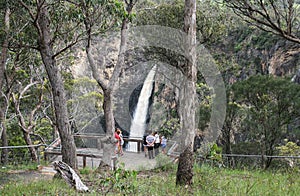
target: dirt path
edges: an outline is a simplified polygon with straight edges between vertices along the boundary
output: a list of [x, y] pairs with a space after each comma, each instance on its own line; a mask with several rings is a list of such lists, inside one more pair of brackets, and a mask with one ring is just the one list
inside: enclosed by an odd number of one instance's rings
[[[51, 180], [56, 172], [53, 168], [51, 164], [48, 166], [42, 166], [37, 170], [16, 170], [8, 172], [0, 172], [0, 189], [7, 183], [19, 182], [23, 181], [25, 183], [31, 182], [37, 180]], [[156, 163], [155, 159], [149, 159], [145, 157], [144, 153], [140, 153], [124, 152], [124, 155], [118, 158], [118, 166], [123, 167], [127, 170], [147, 170], [155, 168]], [[87, 158], [87, 166], [91, 168], [96, 168], [99, 164], [100, 160], [96, 159]], [[78, 158], [79, 168], [82, 168], [82, 159]], [[59, 156], [57, 159], [58, 160], [62, 159]]]
[[[144, 153], [143, 152], [139, 153], [131, 152], [124, 152], [124, 155], [118, 158], [118, 165], [124, 165], [124, 168], [127, 170], [145, 170], [152, 169], [155, 167], [156, 163], [155, 159], [150, 159], [146, 158]], [[86, 159], [86, 163], [87, 167], [94, 169], [97, 168], [100, 162], [100, 160], [99, 158], [95, 158], [87, 157]], [[82, 157], [78, 157], [78, 167], [81, 168], [83, 167], [83, 161]], [[61, 160], [61, 156], [59, 156], [54, 160]]]

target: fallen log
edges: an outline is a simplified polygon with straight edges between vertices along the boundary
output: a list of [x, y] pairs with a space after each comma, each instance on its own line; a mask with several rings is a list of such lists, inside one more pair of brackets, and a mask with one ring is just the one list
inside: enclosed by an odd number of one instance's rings
[[53, 162], [54, 169], [57, 171], [57, 175], [63, 178], [70, 186], [75, 188], [77, 191], [88, 192], [89, 190], [87, 186], [83, 184], [83, 183], [80, 178], [72, 168], [67, 164], [61, 161], [57, 161]]

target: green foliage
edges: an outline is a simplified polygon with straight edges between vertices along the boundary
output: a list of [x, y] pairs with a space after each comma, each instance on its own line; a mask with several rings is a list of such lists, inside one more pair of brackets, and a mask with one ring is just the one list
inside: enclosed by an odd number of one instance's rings
[[143, 10], [142, 10], [137, 13], [137, 25], [161, 25], [170, 27], [174, 28], [178, 28], [182, 29], [183, 27], [184, 8], [184, 4], [181, 2], [177, 1], [170, 5], [171, 4], [162, 4], [157, 6], [159, 7], [151, 9]]
[[[40, 119], [37, 123], [37, 127], [36, 125], [34, 133], [40, 135], [46, 142], [48, 141], [52, 141], [53, 128], [51, 124], [48, 119], [44, 118]], [[39, 141], [39, 138], [36, 138], [36, 140], [40, 142], [41, 143], [43, 142]]]
[[211, 147], [210, 150], [210, 151], [207, 157], [211, 159], [221, 160], [219, 159], [223, 158], [221, 156], [222, 152], [222, 148], [218, 146], [218, 145], [214, 143]]
[[[17, 146], [26, 145], [25, 140], [24, 142], [22, 131], [18, 125], [18, 123], [16, 119], [15, 119], [7, 123], [7, 131], [8, 145], [11, 146]], [[28, 150], [29, 149], [23, 148], [17, 148], [13, 149], [9, 149], [8, 157], [10, 160], [14, 160], [12, 162], [12, 164], [18, 164], [24, 162], [29, 161], [30, 157]]]
[[133, 193], [137, 187], [135, 184], [130, 182], [129, 180], [136, 180], [137, 174], [137, 172], [135, 171], [130, 171], [118, 168], [114, 173], [115, 180], [114, 187], [115, 188], [120, 192], [124, 192], [128, 194]]
[[124, 18], [128, 18], [130, 21], [134, 17], [133, 13], [129, 15], [125, 8], [123, 1], [119, 0], [84, 0], [85, 4], [79, 5], [80, 13], [82, 15], [81, 20], [86, 21], [84, 22], [88, 21], [89, 23], [87, 28], [91, 28], [92, 34], [97, 35], [102, 34], [112, 29], [119, 28], [121, 23]]
[[62, 76], [64, 80], [64, 87], [66, 91], [71, 91], [73, 89], [74, 81], [74, 75], [73, 77], [72, 73], [68, 72], [64, 71], [66, 72], [61, 72]]
[[[292, 174], [288, 173], [283, 173], [277, 172], [273, 173], [268, 171], [252, 170], [239, 170], [223, 169], [214, 168], [204, 165], [203, 166], [195, 168], [196, 172], [196, 176], [194, 180], [195, 187], [200, 185], [201, 187], [197, 193], [203, 195], [203, 194], [208, 195], [270, 195], [276, 193], [276, 195], [297, 195], [298, 187], [299, 180], [295, 180], [292, 175], [297, 175], [297, 171]], [[292, 177], [293, 179], [289, 180]]]
[[1, 195], [13, 195], [15, 196], [32, 195], [76, 195], [76, 191], [68, 186], [64, 180], [60, 179], [56, 179], [54, 180], [49, 182], [49, 180], [41, 180], [30, 183], [27, 181], [26, 183], [22, 182], [22, 183], [17, 182], [13, 182], [5, 185], [4, 186], [2, 190], [0, 190]]
[[84, 167], [86, 168], [79, 169], [79, 173], [82, 175], [87, 175], [91, 174], [94, 170], [88, 167]]
[[198, 129], [202, 130], [203, 132], [208, 126], [208, 124], [210, 120], [211, 114], [211, 103], [212, 99], [211, 98], [210, 91], [209, 87], [204, 83], [200, 82], [196, 84], [196, 90], [198, 98], [200, 103], [199, 102], [198, 112], [197, 110], [198, 115], [197, 119], [199, 120], [198, 123]]
[[15, 171], [33, 171], [38, 169], [38, 164], [36, 163], [30, 162], [32, 163], [26, 164], [22, 164], [12, 165], [8, 165], [2, 166], [1, 171], [1, 172], [5, 172], [12, 173]]
[[[284, 156], [299, 156], [300, 152], [300, 146], [293, 142], [287, 142], [285, 145], [277, 147], [276, 149], [279, 151], [279, 155]], [[298, 159], [287, 158], [285, 159], [289, 164], [291, 168], [295, 167], [300, 164], [300, 160]]]
[[251, 142], [240, 142], [236, 144], [233, 144], [232, 147], [232, 153], [235, 154], [260, 154], [261, 152], [261, 151], [259, 147], [261, 145], [257, 142], [253, 141]]
[[274, 46], [279, 39], [280, 41], [279, 37], [269, 32], [261, 31], [254, 28], [250, 26], [250, 27], [241, 23], [242, 25], [238, 26], [236, 29], [231, 32], [232, 36], [237, 40], [235, 40], [234, 51], [237, 53], [243, 50], [247, 49], [266, 50], [270, 50], [272, 46]]
[[137, 188], [136, 183], [137, 176], [137, 172], [135, 171], [133, 171], [125, 170], [121, 167], [110, 173], [106, 173], [105, 176], [100, 179], [100, 184], [103, 188], [103, 189], [108, 191], [112, 188], [117, 192], [127, 194], [131, 194], [135, 192]]
[[[283, 137], [286, 132], [286, 126], [299, 116], [300, 110], [300, 86], [283, 78], [277, 78], [270, 76], [261, 76], [254, 76], [244, 81], [235, 83], [232, 87], [233, 96], [237, 103], [244, 106], [243, 108], [247, 113], [247, 117], [243, 120], [244, 134], [247, 135], [248, 140], [254, 142], [258, 142], [261, 153], [268, 155], [273, 155], [276, 146]], [[267, 166], [272, 162], [270, 161]]]
[[166, 138], [170, 138], [172, 136], [179, 130], [180, 126], [179, 119], [177, 118], [171, 118], [170, 120], [166, 120], [162, 125], [159, 130], [160, 135], [162, 135], [166, 137]]
[[203, 131], [204, 130], [208, 127], [208, 124], [210, 120], [211, 114], [211, 106], [206, 104], [200, 104], [199, 109], [198, 108], [199, 115], [198, 128]]
[[155, 157], [156, 163], [155, 168], [158, 168], [163, 171], [167, 171], [173, 169], [174, 165], [172, 162], [172, 160], [167, 155], [160, 153], [159, 155]]
[[208, 159], [214, 162], [214, 163], [221, 164], [222, 164], [223, 160], [222, 159], [222, 148], [220, 147], [215, 143], [209, 145], [209, 149], [207, 153], [202, 155], [203, 156], [207, 159]]
[[[1, 195], [45, 195], [133, 195], [161, 195], [162, 192], [165, 195], [274, 195], [297, 195], [300, 191], [300, 185], [299, 172], [295, 171], [285, 172], [276, 172], [256, 170], [236, 170], [212, 167], [206, 164], [199, 166], [195, 164], [193, 172], [194, 176], [192, 186], [187, 188], [177, 187], [175, 183], [176, 173], [176, 167], [166, 172], [161, 170], [149, 171], [145, 171], [137, 174], [136, 172], [128, 172], [129, 176], [126, 174], [127, 178], [121, 178], [125, 174], [120, 170], [111, 173], [115, 173], [111, 177], [118, 175], [118, 181], [111, 178], [112, 182], [107, 181], [109, 189], [105, 189], [104, 184], [98, 184], [102, 179], [103, 175], [100, 176], [93, 174], [82, 175], [83, 182], [89, 184], [90, 193], [77, 193], [72, 189], [61, 179], [51, 180], [27, 180], [27, 182], [21, 181], [17, 182], [15, 181], [4, 184], [0, 184], [0, 191]], [[136, 188], [125, 186], [118, 186], [124, 183], [130, 184]], [[118, 185], [110, 187], [115, 181]], [[0, 172], [1, 177], [2, 173]]]
[[23, 138], [22, 132], [16, 120], [13, 120], [8, 123], [7, 124], [7, 131], [9, 140], [9, 144], [10, 146], [25, 145], [25, 142]]
[[296, 143], [292, 142], [288, 142], [283, 146], [277, 147], [278, 151], [279, 149], [279, 154], [283, 156], [285, 155], [288, 156], [298, 156], [300, 153], [300, 145], [299, 147]]
[[197, 161], [198, 162], [203, 163], [203, 161], [206, 162], [210, 162], [212, 166], [213, 165], [220, 167], [223, 166], [222, 149], [222, 148], [215, 143], [204, 143], [201, 145], [201, 149], [200, 147], [195, 154]]
[[[72, 85], [69, 92], [71, 98], [67, 101], [69, 112], [73, 118], [75, 123], [74, 130], [75, 132], [79, 131], [83, 128], [92, 125], [93, 120], [95, 120], [99, 116], [99, 112], [103, 110], [102, 106], [103, 102], [103, 95], [101, 90], [96, 81], [87, 77], [82, 77], [71, 80]], [[79, 138], [75, 140], [76, 144], [81, 146], [83, 140]], [[90, 131], [94, 131], [96, 130], [89, 127]]]
[[279, 37], [269, 32], [262, 31], [257, 34], [255, 32], [252, 37], [252, 43], [256, 49], [262, 50], [265, 49], [269, 50], [273, 46], [274, 46], [279, 39]]
[[[197, 8], [197, 13], [196, 15], [198, 40], [202, 43], [214, 42], [219, 39], [222, 35], [226, 34], [226, 19], [228, 19], [223, 9], [217, 4], [210, 0], [206, 0], [204, 1], [199, 1], [199, 5]], [[173, 1], [171, 2], [167, 2], [160, 4], [156, 5], [149, 9], [141, 9], [137, 14], [137, 25], [158, 25], [170, 27], [178, 29], [183, 29], [184, 21], [184, 1]]]

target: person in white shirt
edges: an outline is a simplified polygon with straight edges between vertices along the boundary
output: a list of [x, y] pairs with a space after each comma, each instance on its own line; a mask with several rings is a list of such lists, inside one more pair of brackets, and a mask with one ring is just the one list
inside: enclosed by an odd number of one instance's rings
[[149, 159], [154, 159], [153, 151], [154, 143], [155, 143], [155, 139], [154, 134], [151, 134], [147, 136], [146, 139], [147, 144], [148, 152]]
[[120, 131], [120, 135], [119, 133], [120, 139], [120, 155], [123, 156], [124, 155], [123, 150], [124, 141], [123, 136], [121, 130]]
[[159, 153], [160, 141], [160, 137], [158, 133], [156, 132], [154, 134], [155, 140], [154, 147], [155, 155], [156, 157]]

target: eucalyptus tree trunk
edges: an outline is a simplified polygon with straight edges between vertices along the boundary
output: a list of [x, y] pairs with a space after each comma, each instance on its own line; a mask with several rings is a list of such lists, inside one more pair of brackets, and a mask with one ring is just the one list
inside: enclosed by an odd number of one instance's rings
[[[7, 2], [4, 18], [5, 25], [4, 30], [4, 39], [2, 45], [0, 65], [0, 101], [0, 135], [2, 146], [8, 146], [7, 132], [6, 129], [6, 122], [5, 124], [6, 116], [5, 112], [7, 109], [8, 104], [7, 98], [3, 97], [5, 96], [3, 92], [3, 86], [5, 75], [5, 68], [7, 59], [7, 55], [9, 39], [9, 34], [10, 26], [9, 22], [10, 18], [10, 10]], [[2, 149], [1, 156], [1, 161], [2, 163], [6, 163], [8, 159], [8, 150], [6, 149]]]
[[186, 64], [184, 68], [185, 72], [186, 80], [180, 90], [179, 101], [179, 110], [180, 122], [182, 133], [182, 142], [181, 140], [182, 153], [180, 154], [178, 167], [177, 172], [176, 181], [176, 185], [192, 185], [193, 169], [193, 145], [195, 134], [196, 122], [195, 118], [196, 112], [195, 100], [196, 94], [196, 85], [195, 83], [197, 78], [196, 55], [196, 0], [185, 0], [184, 32], [187, 34], [186, 47], [185, 46], [187, 60]]
[[56, 123], [58, 130], [60, 136], [62, 149], [61, 148], [62, 157], [62, 161], [66, 163], [72, 167], [72, 168], [77, 169], [76, 148], [73, 136], [72, 137], [71, 128], [69, 122], [65, 93], [63, 80], [59, 69], [56, 63], [54, 56], [52, 42], [51, 31], [50, 27], [49, 14], [47, 8], [48, 4], [44, 1], [37, 1], [39, 10], [38, 11], [38, 18], [35, 23], [35, 27], [37, 28], [38, 32], [38, 38], [39, 50], [51, 85], [53, 96], [54, 107], [55, 109]]
[[[31, 158], [33, 162], [37, 162], [38, 160], [38, 156], [35, 148], [33, 147], [29, 147], [29, 150]], [[31, 145], [33, 144], [29, 133], [24, 131], [23, 132], [23, 136], [27, 145]]]
[[112, 95], [112, 90], [110, 89], [105, 89], [103, 90], [104, 98], [103, 107], [105, 120], [106, 134], [106, 138], [102, 141], [103, 143], [103, 157], [99, 165], [98, 169], [102, 169], [103, 166], [110, 166], [107, 168], [111, 168], [112, 158], [114, 154], [115, 145], [114, 132], [115, 128], [115, 124], [113, 112]]
[[[99, 165], [98, 169], [104, 168], [111, 167], [111, 162], [115, 147], [116, 142], [114, 137], [115, 127], [115, 121], [113, 113], [113, 104], [112, 99], [115, 86], [118, 80], [124, 64], [125, 55], [126, 49], [127, 35], [129, 19], [125, 17], [122, 22], [121, 33], [121, 41], [119, 50], [118, 59], [113, 71], [112, 76], [107, 80], [103, 78], [99, 72], [99, 67], [103, 67], [104, 60], [101, 61], [102, 64], [97, 64], [91, 52], [91, 44], [93, 23], [92, 19], [92, 15], [90, 15], [89, 9], [87, 4], [83, 4], [82, 8], [84, 13], [86, 17], [84, 22], [87, 33], [88, 39], [87, 38], [86, 52], [89, 64], [92, 70], [93, 77], [97, 82], [103, 91], [104, 98], [103, 107], [105, 117], [106, 133], [106, 138], [102, 138], [103, 146], [103, 156], [102, 160]], [[126, 10], [129, 16], [137, 0], [130, 0], [126, 2]], [[105, 58], [103, 55], [99, 58]]]
[[[6, 132], [5, 117], [4, 112], [1, 107], [0, 116], [0, 122], [1, 142], [3, 147], [8, 146], [7, 131]], [[6, 164], [8, 160], [8, 149], [2, 149], [1, 156], [1, 163]]]

